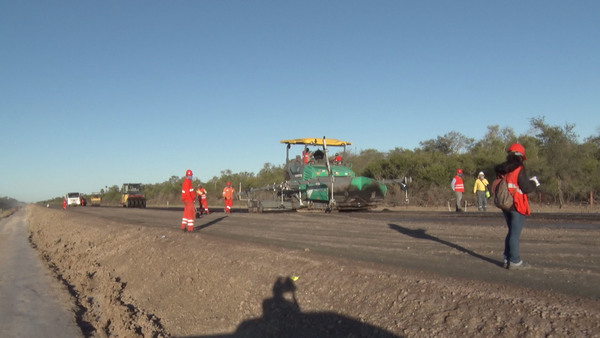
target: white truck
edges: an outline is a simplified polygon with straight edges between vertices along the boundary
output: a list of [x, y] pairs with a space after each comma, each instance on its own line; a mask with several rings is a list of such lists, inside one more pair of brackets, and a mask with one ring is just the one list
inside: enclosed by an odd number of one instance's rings
[[80, 193], [76, 192], [71, 192], [66, 195], [67, 206], [80, 206], [81, 204], [81, 199], [82, 197]]

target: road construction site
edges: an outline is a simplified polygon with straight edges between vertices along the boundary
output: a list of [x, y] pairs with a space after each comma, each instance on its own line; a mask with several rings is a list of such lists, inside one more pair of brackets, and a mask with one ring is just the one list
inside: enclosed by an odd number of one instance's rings
[[250, 336], [254, 335], [289, 336], [452, 336], [596, 336], [600, 334], [600, 223], [598, 214], [535, 214], [527, 219], [521, 242], [521, 255], [533, 268], [521, 271], [510, 271], [502, 268], [502, 250], [506, 231], [501, 212], [463, 213], [420, 211], [381, 211], [342, 213], [303, 212], [252, 214], [239, 211], [228, 215], [216, 211], [197, 219], [195, 232], [185, 234], [179, 230], [181, 209], [73, 208], [66, 211], [32, 205], [26, 209], [31, 241], [54, 274], [69, 290], [76, 311], [74, 315], [85, 336]]

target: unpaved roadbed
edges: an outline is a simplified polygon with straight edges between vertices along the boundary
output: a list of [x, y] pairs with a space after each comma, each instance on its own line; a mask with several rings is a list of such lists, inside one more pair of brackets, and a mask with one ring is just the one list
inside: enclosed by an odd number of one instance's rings
[[[320, 255], [310, 251], [289, 249], [225, 239], [199, 232], [185, 234], [175, 228], [162, 228], [108, 221], [92, 217], [76, 217], [68, 212], [29, 205], [27, 210], [31, 239], [44, 258], [71, 287], [79, 305], [80, 323], [85, 323], [84, 333], [88, 336], [205, 336], [212, 335], [251, 336], [255, 335], [290, 336], [446, 336], [600, 336], [600, 302], [596, 299], [579, 298], [551, 292], [474, 280], [447, 277], [400, 268]], [[296, 282], [287, 278], [297, 276]]]

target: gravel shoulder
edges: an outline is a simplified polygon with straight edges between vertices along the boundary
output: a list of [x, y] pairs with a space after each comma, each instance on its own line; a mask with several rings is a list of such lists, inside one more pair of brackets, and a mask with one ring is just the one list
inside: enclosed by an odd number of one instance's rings
[[[186, 336], [418, 336], [423, 337], [456, 336], [600, 336], [600, 301], [598, 296], [600, 244], [597, 228], [572, 230], [541, 227], [528, 229], [528, 249], [537, 270], [518, 275], [495, 266], [498, 237], [502, 238], [504, 229], [484, 224], [465, 224], [451, 232], [449, 225], [416, 220], [390, 221], [339, 215], [329, 218], [310, 214], [252, 215], [233, 215], [212, 214], [198, 222], [198, 231], [188, 234], [178, 231], [179, 214], [148, 210], [117, 211], [132, 216], [125, 221], [119, 216], [100, 216], [113, 214], [112, 210], [66, 212], [29, 205], [27, 215], [31, 241], [54, 273], [70, 287], [77, 320], [85, 336]], [[527, 286], [540, 275], [556, 278], [569, 274], [573, 286], [591, 289], [583, 293], [554, 290], [552, 283], [540, 288]], [[542, 253], [561, 251], [548, 263], [533, 254], [537, 250]], [[378, 257], [402, 257], [399, 264]], [[575, 268], [565, 264], [572, 261], [581, 263]], [[341, 236], [342, 232], [356, 234], [352, 237]], [[363, 257], [377, 247], [371, 258]], [[337, 251], [336, 247], [351, 248], [347, 251]], [[563, 249], [560, 238], [568, 242]]]

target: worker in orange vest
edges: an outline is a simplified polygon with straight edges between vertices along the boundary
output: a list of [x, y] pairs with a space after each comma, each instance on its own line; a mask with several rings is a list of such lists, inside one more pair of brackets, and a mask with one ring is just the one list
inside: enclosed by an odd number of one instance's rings
[[223, 193], [224, 203], [225, 207], [224, 212], [226, 213], [230, 213], [233, 203], [233, 196], [236, 190], [232, 187], [230, 182], [227, 182], [227, 186], [224, 188]]
[[454, 192], [455, 192], [456, 198], [456, 212], [463, 212], [463, 210], [461, 204], [463, 194], [464, 190], [464, 183], [462, 177], [463, 173], [462, 169], [458, 168], [457, 171], [456, 175], [453, 179], [451, 183], [451, 187]]
[[536, 176], [530, 178], [527, 174], [523, 163], [527, 159], [523, 145], [515, 143], [508, 148], [505, 162], [496, 166], [495, 171], [497, 177], [501, 175], [505, 177], [509, 192], [513, 199], [513, 205], [508, 211], [502, 210], [508, 229], [508, 232], [505, 239], [504, 260], [504, 267], [511, 270], [516, 269], [526, 269], [531, 267], [529, 263], [524, 263], [520, 256], [520, 238], [524, 225], [525, 217], [531, 214], [528, 198], [527, 194], [535, 191], [540, 184]]
[[205, 213], [208, 215], [209, 214], [209, 210], [207, 206], [207, 193], [205, 189], [200, 184], [196, 190], [196, 193], [198, 197], [199, 207], [199, 214], [201, 215]]
[[196, 197], [192, 182], [193, 174], [191, 170], [186, 170], [186, 176], [183, 182], [181, 194], [182, 194], [182, 201], [184, 204], [184, 208], [181, 227], [182, 231], [192, 232], [194, 228], [195, 213], [195, 209], [194, 204]]
[[62, 209], [65, 210], [66, 210], [67, 203], [65, 198], [63, 198]]
[[341, 164], [342, 162], [342, 156], [337, 153], [336, 153], [334, 157], [333, 163], [337, 165]]
[[303, 161], [305, 165], [309, 163], [311, 159], [312, 154], [307, 146], [305, 149], [302, 153]]

